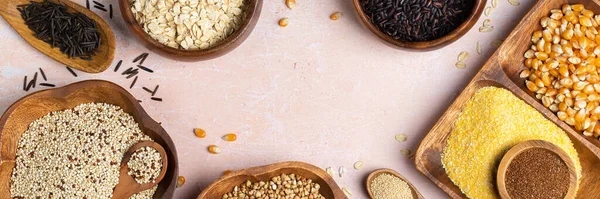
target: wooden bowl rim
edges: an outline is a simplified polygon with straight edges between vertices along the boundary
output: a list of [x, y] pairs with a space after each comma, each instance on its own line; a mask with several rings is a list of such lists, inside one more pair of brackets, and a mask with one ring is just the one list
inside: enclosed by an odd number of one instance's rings
[[256, 176], [268, 173], [282, 169], [288, 169], [301, 168], [323, 179], [326, 184], [318, 184], [322, 187], [325, 186], [329, 187], [332, 191], [332, 193], [336, 199], [347, 199], [347, 197], [342, 191], [333, 178], [322, 169], [318, 167], [308, 163], [297, 161], [286, 161], [262, 166], [246, 168], [247, 169], [238, 170], [222, 176], [214, 181], [203, 190], [196, 199], [203, 199], [207, 197], [208, 191], [216, 187], [222, 186], [220, 184], [229, 179], [239, 176]]
[[422, 199], [423, 197], [413, 184], [407, 179], [403, 176], [394, 170], [386, 168], [383, 168], [375, 170], [374, 171], [370, 173], [365, 181], [365, 184], [368, 194], [370, 198], [374, 198], [374, 196], [371, 190], [371, 186], [370, 186], [373, 180], [380, 175], [385, 174], [389, 174], [399, 178], [408, 184], [408, 185], [411, 190], [412, 195], [414, 199]]
[[[139, 121], [137, 120], [138, 125], [150, 129], [155, 132], [164, 140], [167, 145], [162, 148], [168, 148], [174, 155], [168, 159], [172, 160], [176, 163], [175, 165], [169, 164], [166, 170], [172, 166], [173, 172], [173, 177], [170, 179], [164, 179], [161, 181], [168, 181], [163, 198], [172, 198], [173, 193], [174, 193], [179, 171], [178, 160], [176, 148], [171, 138], [164, 128], [149, 116], [147, 113], [139, 103], [130, 93], [120, 86], [110, 81], [95, 79], [76, 82], [66, 85], [66, 86], [42, 90], [29, 94], [19, 99], [7, 108], [0, 118], [0, 148], [3, 147], [2, 139], [4, 131], [3, 130], [8, 120], [16, 109], [25, 102], [37, 96], [45, 96], [53, 98], [64, 99], [71, 94], [83, 88], [94, 87], [107, 87], [122, 94], [133, 106], [133, 109], [139, 117]], [[4, 154], [0, 154], [0, 165], [6, 162], [15, 162], [15, 160], [5, 160]], [[132, 116], [136, 114], [128, 113]]]
[[505, 180], [508, 167], [516, 157], [525, 151], [538, 148], [547, 150], [558, 155], [567, 166], [568, 168], [570, 179], [569, 187], [567, 193], [565, 194], [565, 198], [570, 199], [575, 198], [577, 190], [577, 182], [578, 184], [577, 176], [573, 161], [566, 152], [554, 144], [550, 142], [542, 140], [527, 140], [529, 141], [522, 142], [512, 147], [503, 157], [498, 168], [497, 175], [497, 185], [500, 196], [504, 199], [509, 199], [511, 198], [506, 188]]
[[238, 29], [232, 34], [212, 47], [207, 49], [199, 50], [186, 50], [177, 48], [173, 48], [163, 44], [154, 39], [144, 31], [143, 27], [137, 22], [131, 10], [131, 5], [129, 0], [119, 0], [119, 4], [122, 16], [128, 27], [138, 39], [147, 45], [151, 46], [161, 52], [172, 56], [190, 58], [196, 58], [201, 59], [205, 57], [213, 57], [211, 56], [219, 57], [221, 52], [227, 52], [225, 54], [238, 47], [247, 37], [253, 30], [256, 22], [260, 16], [263, 0], [245, 0], [250, 2], [246, 15], [243, 22]]
[[468, 18], [464, 21], [456, 28], [448, 34], [436, 39], [428, 41], [412, 42], [403, 41], [394, 39], [381, 31], [374, 25], [366, 15], [360, 3], [362, 0], [353, 0], [355, 11], [363, 25], [368, 29], [382, 41], [392, 47], [399, 49], [403, 49], [423, 51], [430, 51], [438, 49], [448, 45], [454, 42], [466, 34], [477, 22], [486, 6], [487, 0], [474, 0], [475, 3]]

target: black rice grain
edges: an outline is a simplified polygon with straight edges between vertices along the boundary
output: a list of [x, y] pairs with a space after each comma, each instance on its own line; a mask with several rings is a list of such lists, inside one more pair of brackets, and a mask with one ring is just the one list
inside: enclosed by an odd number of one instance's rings
[[360, 3], [366, 15], [379, 30], [396, 40], [411, 42], [429, 41], [437, 39], [450, 33], [463, 23], [469, 16], [474, 6], [474, 0], [362, 0]]
[[67, 66], [68, 67], [66, 67], [69, 72], [74, 76], [77, 77], [78, 76], [75, 72], [74, 70]]
[[43, 81], [47, 81], [47, 78], [44, 71], [43, 72], [42, 68], [39, 68], [40, 74], [41, 74], [43, 79], [45, 80]]
[[152, 97], [151, 99], [155, 101], [159, 101], [162, 102], [162, 98]]
[[120, 60], [117, 64], [114, 70], [114, 72], [117, 72], [119, 69], [122, 63], [122, 60]]
[[30, 4], [20, 5], [16, 8], [20, 11], [21, 16], [24, 20], [26, 25], [34, 32], [37, 38], [49, 44], [53, 47], [57, 47], [70, 58], [79, 58], [87, 60], [91, 60], [101, 43], [100, 34], [94, 21], [88, 17], [81, 13], [71, 13], [67, 11], [68, 7], [45, 0], [40, 2], [32, 1]]
[[55, 85], [53, 84], [45, 83], [41, 83], [38, 85], [42, 86], [51, 87], [55, 87]]
[[134, 85], [136, 84], [138, 77], [136, 76], [130, 85], [129, 89], [130, 87], [130, 89], [133, 88]]

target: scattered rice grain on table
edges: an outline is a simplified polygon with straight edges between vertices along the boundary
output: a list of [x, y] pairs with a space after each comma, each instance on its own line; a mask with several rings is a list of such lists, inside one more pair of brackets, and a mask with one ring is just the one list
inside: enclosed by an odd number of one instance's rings
[[540, 113], [505, 89], [493, 87], [484, 87], [477, 91], [467, 103], [457, 120], [455, 126], [448, 139], [442, 155], [442, 163], [449, 177], [462, 191], [469, 198], [487, 199], [500, 198], [495, 187], [495, 177], [497, 168], [502, 157], [511, 147], [523, 141], [530, 140], [545, 140], [555, 144], [568, 153], [575, 163], [578, 179], [581, 179], [581, 167], [577, 152], [567, 134], [552, 122], [548, 120]]

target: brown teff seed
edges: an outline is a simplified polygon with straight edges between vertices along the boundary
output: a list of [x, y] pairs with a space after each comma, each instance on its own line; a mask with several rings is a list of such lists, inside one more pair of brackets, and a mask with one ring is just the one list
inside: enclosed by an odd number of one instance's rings
[[185, 184], [186, 180], [184, 176], [178, 176], [177, 183], [176, 187], [178, 188], [183, 186]]
[[208, 151], [212, 154], [218, 154], [222, 152], [222, 151], [218, 146], [214, 145], [210, 145], [208, 148]]
[[283, 18], [279, 20], [279, 26], [283, 27], [287, 27], [290, 21], [288, 18]]
[[331, 14], [330, 17], [331, 20], [337, 20], [341, 17], [341, 13], [339, 12], [335, 12]]
[[237, 140], [237, 135], [232, 133], [233, 134], [228, 134], [222, 137], [223, 140], [227, 141], [232, 142]]
[[294, 0], [286, 0], [286, 6], [290, 9], [294, 9], [296, 6], [296, 1]]
[[569, 187], [570, 179], [568, 167], [562, 159], [556, 154], [545, 149], [535, 148], [526, 151], [516, 156], [507, 168], [505, 182], [507, 190], [511, 198], [518, 199], [553, 198], [563, 198], [567, 192]]
[[200, 128], [194, 128], [194, 133], [196, 137], [201, 138], [205, 138], [206, 136], [206, 131]]

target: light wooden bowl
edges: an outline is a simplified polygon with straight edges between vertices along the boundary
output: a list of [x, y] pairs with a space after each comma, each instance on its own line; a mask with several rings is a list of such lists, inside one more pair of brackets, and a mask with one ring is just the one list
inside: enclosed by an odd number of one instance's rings
[[346, 195], [345, 195], [330, 175], [320, 168], [310, 164], [301, 162], [295, 162], [283, 162], [264, 166], [245, 169], [239, 171], [235, 171], [220, 178], [213, 182], [205, 189], [201, 193], [197, 198], [200, 199], [210, 199], [221, 198], [223, 195], [232, 191], [234, 187], [239, 185], [249, 180], [253, 182], [262, 181], [267, 181], [276, 176], [280, 176], [282, 174], [289, 174], [293, 173], [310, 179], [319, 184], [321, 187], [319, 192], [326, 198], [337, 199], [347, 199]]
[[131, 7], [130, 0], [119, 0], [120, 8], [122, 16], [131, 31], [147, 48], [166, 57], [181, 61], [199, 61], [213, 59], [229, 53], [243, 43], [248, 37], [254, 28], [259, 18], [262, 8], [263, 0], [245, 0], [250, 3], [248, 6], [246, 18], [238, 30], [215, 46], [211, 48], [203, 50], [190, 50], [176, 49], [160, 43], [154, 39], [144, 31], [143, 27], [138, 23], [130, 9]]
[[0, 14], [19, 35], [28, 43], [41, 52], [54, 59], [66, 65], [79, 70], [90, 73], [99, 73], [104, 71], [112, 64], [116, 44], [114, 35], [109, 25], [100, 17], [88, 9], [68, 0], [50, 0], [53, 2], [63, 4], [67, 7], [69, 12], [72, 12], [76, 11], [84, 14], [94, 21], [95, 21], [99, 30], [101, 40], [101, 44], [96, 55], [93, 56], [91, 61], [77, 58], [70, 58], [65, 54], [61, 52], [59, 48], [54, 48], [49, 44], [35, 37], [33, 31], [29, 29], [22, 18], [20, 13], [17, 9], [17, 5], [29, 4], [31, 0], [5, 0], [0, 2]]
[[372, 193], [371, 189], [371, 185], [374, 179], [383, 174], [389, 174], [399, 178], [404, 181], [408, 184], [411, 190], [413, 198], [416, 199], [423, 199], [423, 197], [414, 186], [413, 184], [404, 177], [395, 171], [390, 169], [379, 169], [374, 171], [368, 176], [366, 182], [365, 180], [365, 185], [367, 190], [370, 197], [370, 198], [374, 199], [373, 193]]
[[475, 2], [474, 6], [468, 18], [460, 25], [456, 29], [444, 36], [430, 41], [412, 42], [402, 41], [394, 39], [381, 31], [372, 23], [370, 18], [364, 12], [360, 2], [365, 0], [353, 0], [355, 10], [362, 24], [383, 42], [389, 46], [399, 49], [402, 49], [416, 51], [429, 51], [438, 49], [448, 45], [459, 39], [469, 31], [477, 22], [486, 6], [487, 0], [474, 0]]
[[78, 105], [85, 103], [106, 103], [115, 105], [120, 107], [126, 112], [132, 115], [142, 131], [165, 149], [168, 157], [168, 166], [165, 177], [159, 184], [156, 192], [153, 198], [172, 198], [177, 181], [178, 173], [178, 160], [175, 146], [171, 139], [164, 129], [148, 115], [134, 97], [121, 87], [113, 83], [101, 80], [89, 80], [68, 85], [64, 87], [36, 92], [22, 98], [9, 107], [0, 119], [0, 198], [10, 198], [10, 184], [11, 174], [15, 165], [17, 146], [22, 134], [28, 129], [28, 125], [35, 120], [46, 115], [50, 112], [73, 108]]
[[563, 3], [581, 3], [596, 13], [600, 13], [599, 1], [575, 0], [539, 0], [520, 22], [499, 48], [484, 65], [462, 92], [444, 113], [421, 142], [415, 154], [415, 162], [416, 168], [449, 195], [453, 198], [466, 198], [459, 188], [449, 179], [441, 162], [441, 155], [446, 145], [446, 141], [454, 127], [455, 122], [467, 102], [477, 90], [483, 87], [492, 86], [503, 88], [508, 90], [538, 111], [546, 118], [554, 123], [566, 132], [578, 153], [582, 170], [582, 178], [580, 179], [579, 190], [585, 190], [578, 193], [576, 198], [597, 198], [600, 191], [600, 183], [596, 180], [600, 178], [600, 169], [597, 169], [600, 164], [600, 140], [584, 136], [562, 121], [558, 119], [556, 115], [547, 108], [543, 106], [525, 86], [523, 79], [519, 78], [519, 73], [525, 68], [523, 55], [529, 48], [531, 44], [530, 38], [534, 30], [541, 29], [539, 21], [543, 16], [549, 16], [550, 10], [556, 8], [560, 8]]
[[526, 151], [531, 149], [538, 148], [545, 149], [554, 153], [558, 155], [565, 163], [568, 168], [570, 177], [570, 182], [568, 190], [564, 198], [567, 199], [574, 199], [577, 191], [577, 175], [574, 164], [572, 160], [567, 153], [555, 145], [549, 142], [541, 140], [529, 140], [516, 145], [509, 150], [504, 156], [499, 165], [497, 175], [497, 182], [498, 190], [502, 199], [509, 199], [511, 198], [506, 188], [506, 174], [508, 167], [514, 159], [516, 157], [520, 154]]

